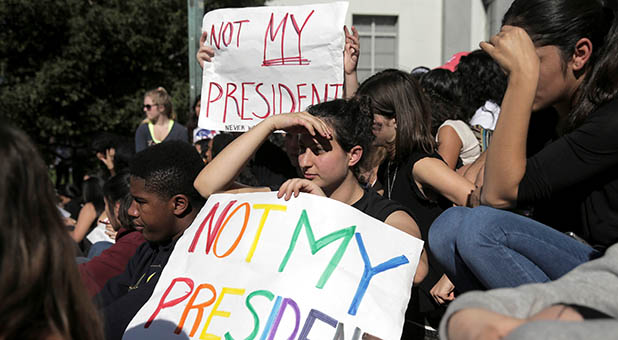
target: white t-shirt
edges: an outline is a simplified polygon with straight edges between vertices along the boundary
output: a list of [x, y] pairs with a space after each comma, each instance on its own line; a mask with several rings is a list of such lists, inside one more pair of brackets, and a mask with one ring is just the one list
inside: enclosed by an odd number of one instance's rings
[[479, 156], [481, 152], [481, 148], [479, 142], [474, 133], [470, 127], [466, 122], [459, 120], [447, 120], [438, 128], [438, 132], [436, 134], [436, 142], [439, 142], [438, 137], [440, 129], [445, 126], [449, 126], [453, 128], [459, 137], [462, 143], [462, 147], [460, 151], [459, 157], [461, 158], [464, 165], [474, 162]]
[[478, 125], [482, 126], [485, 129], [491, 130], [495, 130], [496, 123], [498, 119], [500, 112], [500, 106], [495, 103], [491, 101], [486, 101], [484, 105], [478, 109], [472, 117], [469, 123], [471, 126]]

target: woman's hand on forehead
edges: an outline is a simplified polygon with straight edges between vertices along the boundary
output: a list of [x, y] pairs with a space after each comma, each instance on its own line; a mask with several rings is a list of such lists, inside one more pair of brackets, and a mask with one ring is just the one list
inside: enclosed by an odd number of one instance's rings
[[538, 77], [539, 69], [539, 59], [534, 44], [526, 31], [519, 27], [504, 25], [500, 32], [492, 37], [489, 42], [481, 42], [480, 47], [486, 52], [509, 74], [513, 73], [529, 75], [534, 77]]
[[283, 130], [292, 133], [307, 133], [313, 136], [320, 136], [327, 139], [332, 139], [332, 132], [330, 127], [321, 119], [306, 112], [296, 112], [294, 113], [289, 113], [272, 116], [269, 119], [273, 125], [273, 130]]

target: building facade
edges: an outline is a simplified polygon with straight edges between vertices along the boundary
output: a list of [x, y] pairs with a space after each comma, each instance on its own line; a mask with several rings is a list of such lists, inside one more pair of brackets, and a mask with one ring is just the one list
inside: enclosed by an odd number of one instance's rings
[[[455, 53], [477, 49], [480, 41], [487, 40], [490, 35], [499, 31], [501, 19], [513, 0], [350, 0], [345, 22], [348, 27], [353, 25], [358, 29], [361, 40], [361, 55], [358, 67], [359, 77], [361, 81], [374, 73], [387, 68], [397, 68], [408, 72], [419, 65], [433, 68], [441, 65]], [[284, 5], [296, 5], [327, 2], [332, 0], [269, 0], [266, 4], [271, 6]]]

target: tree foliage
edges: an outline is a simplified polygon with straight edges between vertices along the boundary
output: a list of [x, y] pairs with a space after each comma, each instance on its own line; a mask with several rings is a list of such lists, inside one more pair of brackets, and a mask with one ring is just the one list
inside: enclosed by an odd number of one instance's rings
[[[185, 121], [189, 103], [187, 28], [187, 0], [2, 0], [0, 4], [0, 115], [24, 130], [41, 146], [50, 146], [50, 140], [74, 147], [86, 147], [93, 135], [102, 131], [109, 131], [131, 137], [144, 114], [141, 108], [144, 91], [161, 86], [165, 87], [174, 99], [174, 108], [181, 122]], [[263, 4], [264, 0], [222, 0], [205, 2], [205, 11], [223, 7], [253, 6]], [[47, 147], [47, 151], [48, 161], [52, 148]]]

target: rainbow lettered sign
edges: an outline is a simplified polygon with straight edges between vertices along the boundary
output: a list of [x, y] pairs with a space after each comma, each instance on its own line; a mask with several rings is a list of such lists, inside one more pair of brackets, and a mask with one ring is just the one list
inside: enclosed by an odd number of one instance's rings
[[257, 339], [261, 340], [284, 339], [304, 340], [359, 339], [365, 332], [385, 340], [400, 338], [412, 282], [423, 245], [422, 241], [380, 222], [341, 202], [305, 193], [288, 201], [277, 199], [275, 193], [253, 193], [240, 195], [220, 194], [212, 195], [191, 226], [178, 241], [152, 296], [128, 326], [124, 339]]
[[207, 129], [231, 131], [245, 131], [271, 115], [304, 110], [307, 106], [336, 98], [341, 98], [343, 94], [343, 53], [344, 41], [343, 26], [348, 3], [343, 1], [334, 3], [297, 6], [273, 6], [233, 9], [222, 9], [211, 11], [204, 16], [202, 30], [207, 33], [206, 43], [216, 50], [213, 61], [204, 65], [199, 126]]

